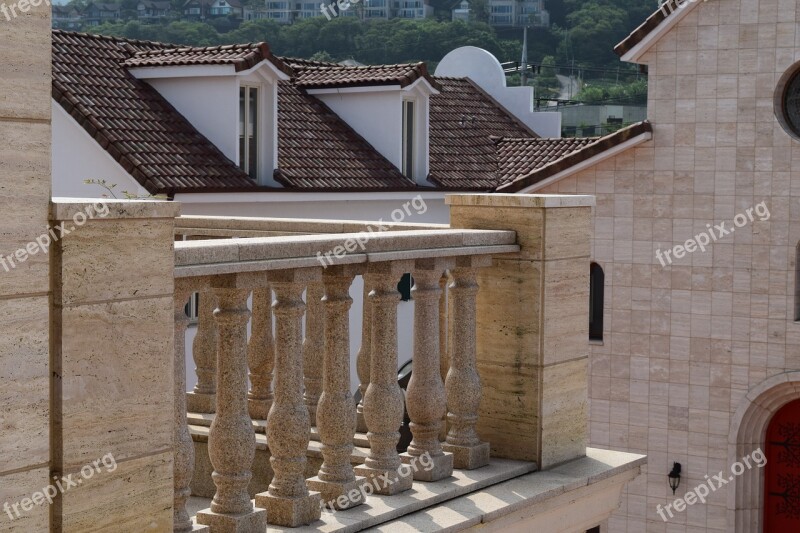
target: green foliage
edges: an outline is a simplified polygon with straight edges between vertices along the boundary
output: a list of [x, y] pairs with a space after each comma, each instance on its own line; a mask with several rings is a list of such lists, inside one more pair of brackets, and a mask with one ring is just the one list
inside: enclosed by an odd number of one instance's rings
[[577, 96], [577, 100], [590, 104], [605, 102], [621, 104], [646, 104], [647, 100], [647, 82], [644, 78], [624, 84], [619, 84], [604, 86], [601, 84], [585, 84]]

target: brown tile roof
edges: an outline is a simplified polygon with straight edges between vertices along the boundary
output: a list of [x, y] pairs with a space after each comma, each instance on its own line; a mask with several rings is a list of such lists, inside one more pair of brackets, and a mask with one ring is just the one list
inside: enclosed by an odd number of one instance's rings
[[380, 154], [365, 140], [323, 103], [288, 82], [279, 82], [278, 97], [278, 126], [279, 130], [278, 151], [278, 169], [275, 173], [276, 180], [288, 187], [306, 189], [325, 189], [345, 190], [352, 189], [366, 190], [391, 188], [406, 189], [415, 187], [415, 183], [402, 175], [399, 170]]
[[498, 186], [498, 163], [494, 137], [532, 138], [538, 136], [516, 119], [489, 96], [468, 79], [435, 77], [442, 89], [440, 94], [432, 96], [430, 100], [430, 173], [428, 180], [438, 186], [455, 189], [472, 189], [489, 190]]
[[592, 138], [504, 138], [497, 141], [497, 152], [499, 181], [501, 185], [518, 179], [598, 140], [598, 137]]
[[439, 89], [438, 85], [428, 73], [425, 63], [389, 65], [354, 66], [331, 65], [294, 62], [292, 67], [296, 74], [296, 86], [308, 89], [391, 85], [399, 85], [403, 88], [424, 77], [434, 88]]
[[667, 18], [670, 13], [680, 9], [676, 0], [668, 0], [661, 6], [630, 34], [625, 39], [615, 46], [614, 50], [617, 55], [622, 56], [633, 48], [643, 40], [649, 34], [653, 31]]
[[[652, 132], [651, 124], [646, 120], [632, 125], [600, 138], [596, 138], [573, 151], [566, 152], [559, 158], [548, 162], [544, 159], [539, 159], [538, 151], [533, 153], [530, 163], [533, 170], [520, 176], [522, 163], [516, 162], [508, 164], [512, 170], [508, 172], [509, 176], [518, 175], [513, 181], [505, 182], [497, 188], [497, 192], [510, 193], [517, 192], [557, 174], [606, 151], [642, 134]], [[508, 148], [509, 152], [517, 152], [510, 157], [520, 157], [520, 152], [515, 148]]]
[[291, 75], [292, 71], [271, 52], [267, 43], [261, 43], [207, 47], [188, 47], [152, 49], [138, 51], [131, 45], [132, 57], [123, 63], [128, 68], [140, 67], [203, 65], [233, 65], [236, 72], [246, 70], [265, 60], [270, 61], [287, 74]]
[[[226, 189], [255, 187], [255, 183], [203, 136], [154, 89], [128, 73], [123, 64], [131, 55], [131, 51], [157, 50], [165, 46], [158, 43], [135, 41], [53, 30], [52, 35], [53, 69], [52, 96], [86, 131], [146, 189], [152, 193], [167, 193], [196, 188]], [[87, 179], [93, 177], [87, 168]]]

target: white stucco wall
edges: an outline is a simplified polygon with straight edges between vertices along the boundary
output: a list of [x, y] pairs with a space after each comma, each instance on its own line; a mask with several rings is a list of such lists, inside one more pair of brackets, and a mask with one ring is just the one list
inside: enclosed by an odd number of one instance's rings
[[102, 179], [117, 186], [114, 190], [116, 195], [122, 198], [122, 191], [128, 191], [139, 196], [148, 195], [147, 191], [142, 187], [87, 133], [85, 129], [72, 118], [57, 102], [52, 101], [52, 195], [56, 197], [75, 197], [80, 198], [101, 197], [108, 192], [98, 186], [83, 183], [85, 179]]
[[165, 98], [201, 133], [220, 149], [225, 156], [238, 163], [239, 80], [234, 76], [191, 78], [162, 78], [145, 80]]
[[321, 94], [311, 91], [315, 96], [326, 104], [349, 125], [364, 138], [380, 153], [398, 168], [402, 168], [402, 94], [399, 89], [394, 91], [370, 92], [353, 92], [327, 93]]

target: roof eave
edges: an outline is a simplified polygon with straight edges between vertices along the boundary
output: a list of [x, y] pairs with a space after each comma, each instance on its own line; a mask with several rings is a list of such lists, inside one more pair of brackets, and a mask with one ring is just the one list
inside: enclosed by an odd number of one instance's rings
[[685, 0], [678, 5], [678, 0], [668, 0], [629, 35], [625, 39], [615, 46], [614, 50], [622, 61], [634, 63], [639, 62], [643, 55], [682, 19], [700, 4], [699, 0]]

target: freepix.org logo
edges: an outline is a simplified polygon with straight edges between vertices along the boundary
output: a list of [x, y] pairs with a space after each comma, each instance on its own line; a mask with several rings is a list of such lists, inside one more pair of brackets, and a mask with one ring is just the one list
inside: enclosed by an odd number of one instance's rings
[[5, 20], [10, 22], [21, 14], [27, 13], [33, 8], [38, 7], [44, 4], [49, 8], [51, 5], [50, 0], [18, 0], [17, 2], [8, 4], [4, 3], [0, 3], [0, 12]]

